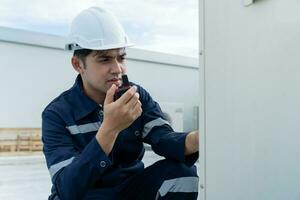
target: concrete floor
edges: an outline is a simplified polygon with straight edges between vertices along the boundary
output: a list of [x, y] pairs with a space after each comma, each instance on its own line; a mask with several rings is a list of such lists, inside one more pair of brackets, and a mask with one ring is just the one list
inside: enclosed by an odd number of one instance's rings
[[[50, 193], [51, 185], [50, 178], [45, 162], [43, 154], [34, 154], [32, 155], [10, 156], [0, 156], [0, 199], [11, 200], [46, 200]], [[156, 155], [150, 151], [146, 151], [144, 159], [145, 166], [148, 166], [158, 160], [162, 158]]]

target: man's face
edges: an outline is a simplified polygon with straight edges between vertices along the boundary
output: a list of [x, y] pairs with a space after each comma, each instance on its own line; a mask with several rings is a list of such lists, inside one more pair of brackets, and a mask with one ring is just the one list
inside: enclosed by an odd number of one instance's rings
[[115, 49], [104, 51], [94, 51], [87, 56], [85, 60], [85, 66], [82, 71], [81, 75], [85, 89], [95, 94], [104, 95], [110, 87], [114, 84], [118, 86], [122, 85], [121, 76], [126, 72], [125, 61], [125, 57], [126, 55], [124, 47], [120, 49]]

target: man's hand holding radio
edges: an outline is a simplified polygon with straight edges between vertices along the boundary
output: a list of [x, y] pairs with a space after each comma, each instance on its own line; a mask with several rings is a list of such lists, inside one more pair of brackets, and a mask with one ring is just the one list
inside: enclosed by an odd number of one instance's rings
[[111, 152], [112, 148], [117, 137], [120, 131], [128, 127], [140, 116], [142, 112], [141, 103], [139, 100], [139, 94], [135, 91], [137, 91], [137, 86], [133, 86], [124, 93], [118, 100], [114, 101], [114, 95], [118, 88], [114, 85], [107, 91], [106, 97], [104, 103], [104, 117], [103, 122], [96, 136], [97, 140], [107, 155]]

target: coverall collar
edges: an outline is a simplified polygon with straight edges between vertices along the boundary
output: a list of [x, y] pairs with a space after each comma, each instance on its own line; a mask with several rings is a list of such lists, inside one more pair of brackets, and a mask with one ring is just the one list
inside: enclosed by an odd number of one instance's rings
[[96, 109], [102, 107], [102, 106], [98, 104], [89, 97], [83, 92], [82, 81], [81, 77], [82, 76], [78, 75], [74, 84], [72, 88], [72, 97], [71, 102], [72, 100], [74, 107], [75, 105], [74, 110], [75, 120], [79, 120], [86, 116], [92, 112]]

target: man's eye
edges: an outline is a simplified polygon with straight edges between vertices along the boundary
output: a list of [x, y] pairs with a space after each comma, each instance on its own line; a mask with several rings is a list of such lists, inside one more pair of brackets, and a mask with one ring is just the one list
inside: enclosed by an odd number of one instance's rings
[[126, 57], [121, 57], [118, 59], [122, 61], [126, 60]]
[[108, 59], [100, 59], [102, 60], [98, 60], [98, 62], [108, 62], [110, 60]]

